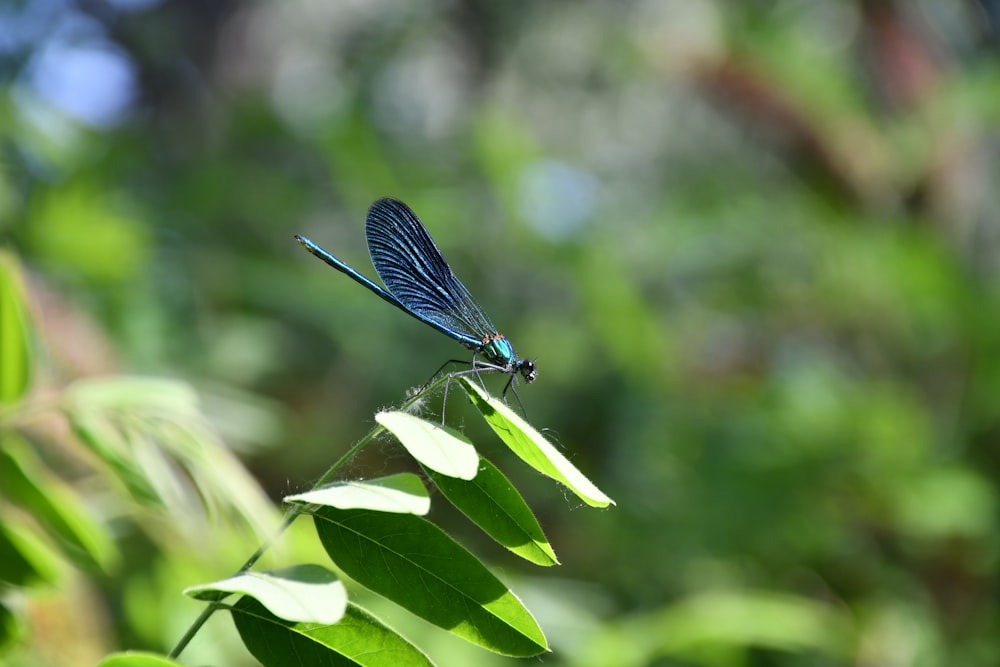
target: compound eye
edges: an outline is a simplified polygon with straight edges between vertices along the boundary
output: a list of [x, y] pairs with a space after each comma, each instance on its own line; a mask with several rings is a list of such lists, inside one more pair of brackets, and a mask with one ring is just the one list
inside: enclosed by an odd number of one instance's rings
[[531, 383], [537, 378], [537, 369], [535, 363], [531, 360], [522, 360], [519, 371], [524, 378], [526, 383]]

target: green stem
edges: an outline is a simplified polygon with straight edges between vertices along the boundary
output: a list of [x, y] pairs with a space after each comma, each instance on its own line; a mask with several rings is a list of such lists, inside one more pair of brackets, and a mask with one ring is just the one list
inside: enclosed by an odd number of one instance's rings
[[[237, 576], [246, 572], [252, 567], [296, 519], [311, 506], [295, 502], [286, 510], [281, 524], [275, 534], [259, 546], [233, 576]], [[315, 489], [325, 484], [369, 442], [385, 430], [384, 426], [376, 425], [329, 468], [315, 483], [312, 488]], [[209, 603], [191, 625], [169, 654], [169, 658], [177, 658], [213, 613], [225, 605], [220, 600]], [[402, 404], [401, 409], [406, 410], [450, 378], [446, 375], [430, 383], [420, 391]]]

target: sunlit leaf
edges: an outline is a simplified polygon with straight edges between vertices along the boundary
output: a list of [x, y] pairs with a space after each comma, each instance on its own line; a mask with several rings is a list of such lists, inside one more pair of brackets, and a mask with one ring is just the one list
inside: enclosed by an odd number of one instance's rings
[[29, 342], [19, 269], [13, 256], [6, 252], [0, 251], [0, 404], [13, 402], [24, 394], [28, 385], [31, 373], [31, 347]]
[[339, 510], [323, 506], [314, 516], [317, 531], [325, 549], [339, 568], [361, 584], [393, 601], [419, 616], [471, 642], [501, 654], [517, 656], [534, 656], [547, 650], [546, 640], [535, 620], [514, 594], [475, 557], [436, 526], [422, 518], [407, 514], [394, 514], [361, 510]]
[[473, 445], [459, 433], [447, 427], [427, 421], [403, 412], [381, 412], [376, 415], [376, 421], [394, 434], [413, 457], [422, 464], [442, 474], [469, 480], [475, 476], [478, 466], [478, 455]]
[[646, 628], [662, 653], [673, 653], [710, 642], [743, 646], [760, 646], [793, 651], [809, 648], [846, 656], [853, 647], [850, 632], [850, 620], [833, 607], [802, 597], [764, 592], [747, 591], [731, 593], [708, 593], [685, 600], [649, 617]]
[[83, 566], [107, 571], [114, 561], [116, 554], [111, 537], [105, 527], [87, 512], [81, 498], [59, 478], [47, 471], [27, 443], [13, 435], [3, 438], [3, 446], [0, 450], [0, 494], [29, 511], [58, 542], [73, 560]]
[[804, 597], [760, 591], [736, 591], [700, 594], [667, 606], [655, 612], [638, 616], [617, 624], [608, 624], [588, 636], [587, 640], [574, 648], [592, 664], [616, 662], [626, 650], [630, 656], [630, 664], [651, 664], [660, 656], [683, 656], [713, 647], [719, 650], [735, 647], [745, 650], [754, 647], [793, 653], [813, 651], [843, 660], [849, 658], [857, 646], [851, 619], [845, 610]]
[[924, 471], [921, 475], [909, 477], [893, 499], [899, 528], [910, 535], [927, 540], [936, 539], [946, 539], [956, 536], [987, 538], [995, 529], [995, 519], [998, 500], [995, 487], [980, 472], [955, 465], [941, 465], [936, 468]]
[[330, 506], [342, 509], [358, 508], [389, 512], [399, 512], [426, 515], [430, 508], [430, 497], [419, 477], [411, 473], [401, 473], [395, 475], [358, 482], [349, 481], [337, 483], [303, 493], [285, 497], [284, 502], [296, 502]]
[[131, 279], [148, 264], [151, 237], [150, 228], [134, 215], [142, 208], [129, 204], [127, 191], [119, 191], [112, 196], [110, 188], [91, 179], [76, 179], [62, 183], [59, 187], [46, 188], [38, 193], [31, 221], [26, 228], [27, 238], [37, 256], [59, 266], [68, 268], [97, 283], [120, 283]]
[[183, 664], [175, 661], [166, 656], [147, 652], [137, 652], [130, 651], [126, 652], [113, 654], [106, 657], [99, 663], [97, 667], [183, 667]]
[[197, 392], [188, 383], [166, 378], [131, 376], [126, 375], [77, 380], [66, 391], [66, 402], [72, 410], [82, 412], [135, 410], [150, 415], [195, 418], [201, 417]]
[[59, 563], [56, 555], [35, 533], [35, 529], [17, 517], [3, 513], [0, 517], [0, 581], [15, 586], [30, 586], [42, 583], [51, 583], [56, 580], [59, 572]]
[[468, 481], [441, 475], [430, 470], [425, 471], [435, 484], [454, 505], [499, 543], [514, 553], [538, 565], [547, 566], [557, 564], [558, 561], [537, 520], [521, 496], [505, 476], [487, 459], [481, 457], [479, 471], [475, 478]]
[[6, 605], [0, 602], [0, 652], [18, 637], [19, 631], [18, 619]]
[[266, 667], [356, 666], [371, 667], [425, 667], [433, 664], [424, 654], [403, 638], [356, 605], [349, 604], [344, 617], [338, 623], [331, 625], [296, 623], [276, 617], [253, 598], [243, 597], [230, 609], [235, 625], [248, 650]]
[[153, 486], [136, 463], [120, 433], [101, 415], [86, 411], [69, 413], [70, 423], [74, 432], [89, 449], [112, 470], [117, 479], [122, 482], [135, 500], [146, 505], [162, 505], [162, 501]]
[[596, 507], [605, 507], [615, 502], [602, 492], [537, 431], [502, 403], [491, 396], [468, 378], [462, 376], [461, 381], [470, 397], [489, 425], [516, 455], [538, 471], [564, 484], [587, 504]]
[[260, 535], [269, 534], [277, 521], [273, 506], [257, 482], [214, 431], [199, 406], [198, 396], [191, 386], [179, 381], [132, 377], [106, 377], [76, 382], [68, 390], [63, 404], [75, 432], [111, 470], [139, 503], [164, 507], [173, 517], [185, 517], [187, 521], [177, 526], [183, 529], [193, 527], [191, 520], [202, 520], [211, 513], [228, 514], [243, 521]]
[[193, 586], [184, 590], [185, 594], [197, 599], [212, 601], [219, 600], [232, 593], [242, 593], [257, 600], [276, 616], [289, 621], [303, 623], [332, 624], [337, 622], [343, 617], [347, 603], [347, 594], [342, 582], [338, 580], [335, 574], [318, 565], [305, 564], [274, 571], [248, 572], [215, 582]]

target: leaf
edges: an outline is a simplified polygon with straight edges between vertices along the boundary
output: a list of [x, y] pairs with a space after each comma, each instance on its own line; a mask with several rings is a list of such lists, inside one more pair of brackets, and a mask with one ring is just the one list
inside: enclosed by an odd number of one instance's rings
[[3, 439], [3, 446], [0, 450], [0, 493], [13, 502], [28, 510], [59, 543], [70, 557], [81, 566], [106, 572], [113, 566], [117, 555], [111, 538], [104, 526], [93, 518], [85, 511], [82, 499], [64, 482], [46, 470], [26, 442], [13, 434]]
[[341, 570], [364, 586], [395, 602], [417, 615], [475, 644], [504, 655], [534, 656], [547, 650], [546, 640], [535, 620], [515, 595], [474, 556], [432, 523], [414, 515], [381, 513], [364, 510], [340, 510], [323, 506], [314, 515], [317, 532], [326, 551]]
[[59, 574], [59, 561], [57, 556], [35, 533], [33, 527], [24, 523], [17, 517], [4, 514], [0, 516], [0, 582], [23, 587], [44, 583], [55, 583]]
[[403, 412], [381, 412], [376, 415], [376, 421], [395, 435], [411, 455], [423, 465], [445, 475], [471, 480], [476, 474], [478, 467], [478, 455], [474, 447], [464, 436], [450, 428], [424, 420]]
[[475, 478], [469, 481], [444, 476], [429, 470], [424, 470], [448, 500], [500, 544], [514, 553], [538, 565], [547, 566], [557, 564], [558, 560], [531, 510], [507, 478], [487, 459], [481, 457], [479, 471]]
[[296, 502], [330, 506], [342, 509], [360, 508], [387, 512], [410, 513], [420, 515], [428, 514], [430, 507], [430, 498], [425, 487], [418, 476], [411, 473], [402, 473], [394, 475], [360, 482], [349, 481], [336, 483], [303, 493], [285, 497], [284, 502]]
[[245, 645], [252, 655], [266, 667], [304, 667], [346, 665], [368, 667], [420, 667], [434, 665], [420, 650], [358, 606], [350, 603], [342, 620], [335, 625], [319, 625], [291, 622], [274, 616], [253, 598], [243, 597], [231, 609], [234, 623]]
[[683, 600], [645, 618], [634, 628], [653, 645], [660, 655], [681, 654], [695, 647], [709, 644], [743, 646], [758, 646], [781, 650], [797, 651], [810, 650], [845, 657], [850, 656], [853, 646], [851, 621], [840, 609], [805, 597], [764, 591], [720, 591], [702, 594]]
[[11, 610], [4, 604], [0, 601], [0, 652], [3, 652], [6, 647], [14, 642], [18, 637], [20, 633], [20, 629], [17, 618]]
[[24, 395], [30, 381], [31, 369], [31, 348], [24, 309], [23, 289], [21, 284], [19, 268], [13, 255], [6, 252], [0, 252], [0, 404], [14, 402]]
[[72, 410], [82, 412], [135, 411], [164, 417], [202, 419], [197, 392], [188, 384], [179, 380], [152, 377], [130, 376], [115, 376], [77, 380], [66, 390], [66, 401]]
[[99, 663], [97, 667], [183, 667], [182, 663], [177, 662], [163, 655], [146, 652], [128, 651], [129, 652], [117, 653], [107, 656]]
[[186, 383], [151, 378], [113, 377], [76, 382], [67, 392], [66, 412], [77, 434], [126, 486], [136, 501], [163, 509], [175, 519], [175, 526], [196, 540], [201, 529], [191, 521], [202, 521], [207, 514], [226, 515], [242, 520], [259, 535], [269, 534], [277, 519], [273, 506], [257, 482], [233, 453], [217, 436], [200, 410], [197, 393]]
[[242, 593], [257, 600], [278, 617], [292, 622], [328, 624], [337, 623], [344, 615], [347, 603], [346, 590], [335, 574], [319, 565], [303, 564], [275, 571], [266, 572], [247, 572], [220, 581], [190, 587], [184, 590], [185, 594], [196, 599], [213, 601], [221, 599], [230, 593]]
[[543, 474], [564, 484], [588, 505], [595, 507], [606, 507], [615, 502], [604, 494], [549, 442], [536, 430], [502, 403], [489, 395], [476, 384], [465, 377], [460, 377], [461, 381], [468, 394], [491, 428], [519, 458]]
[[164, 506], [162, 501], [135, 461], [122, 436], [108, 421], [99, 415], [85, 412], [70, 412], [69, 416], [71, 425], [78, 438], [113, 471], [135, 500], [145, 505]]

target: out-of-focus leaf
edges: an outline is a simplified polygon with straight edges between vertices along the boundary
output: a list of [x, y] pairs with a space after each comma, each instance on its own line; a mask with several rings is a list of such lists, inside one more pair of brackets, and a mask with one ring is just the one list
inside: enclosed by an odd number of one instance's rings
[[0, 494], [29, 511], [56, 540], [73, 560], [84, 567], [106, 571], [113, 565], [116, 555], [113, 542], [105, 527], [87, 512], [82, 501], [71, 487], [45, 469], [28, 444], [15, 435], [10, 435], [3, 439], [3, 445], [0, 449]]
[[347, 594], [343, 584], [333, 573], [319, 565], [304, 564], [274, 571], [248, 572], [216, 582], [188, 587], [183, 593], [197, 599], [211, 601], [219, 600], [232, 593], [242, 593], [257, 600], [276, 616], [292, 622], [328, 625], [338, 622], [344, 615], [347, 603]]
[[112, 376], [75, 381], [66, 391], [66, 403], [71, 410], [87, 413], [98, 411], [140, 411], [151, 416], [197, 419], [201, 417], [197, 392], [185, 382], [163, 378], [131, 376]]
[[43, 583], [52, 583], [56, 581], [59, 571], [59, 564], [56, 556], [46, 544], [35, 534], [34, 529], [16, 517], [6, 513], [0, 516], [0, 581], [12, 585], [25, 587]]
[[442, 474], [469, 480], [476, 475], [479, 457], [473, 445], [459, 433], [447, 427], [427, 421], [403, 412], [381, 412], [376, 415], [376, 421], [394, 434], [413, 457], [422, 464]]
[[411, 473], [401, 473], [395, 475], [358, 482], [340, 482], [306, 492], [285, 497], [283, 501], [332, 506], [341, 509], [359, 508], [388, 512], [399, 512], [426, 515], [430, 508], [430, 497], [419, 477]]
[[476, 124], [473, 131], [476, 152], [485, 170], [490, 176], [494, 187], [501, 193], [500, 202], [505, 208], [505, 217], [514, 221], [519, 217], [518, 196], [518, 176], [523, 174], [524, 166], [545, 153], [526, 127], [508, 114], [487, 108], [476, 117]]
[[230, 609], [235, 625], [248, 650], [266, 667], [311, 667], [315, 665], [378, 667], [425, 667], [433, 664], [421, 651], [356, 605], [349, 604], [344, 617], [338, 623], [330, 625], [295, 623], [274, 616], [254, 598], [243, 597]]
[[165, 507], [172, 516], [189, 519], [177, 525], [184, 530], [192, 526], [190, 519], [217, 512], [239, 518], [261, 535], [269, 534], [277, 521], [273, 506], [252, 476], [210, 427], [200, 409], [197, 393], [186, 383], [152, 378], [112, 377], [77, 382], [68, 391], [64, 402], [68, 416], [77, 434], [112, 470], [139, 502]]
[[79, 180], [39, 192], [31, 222], [27, 227], [27, 238], [35, 253], [53, 264], [69, 268], [94, 281], [109, 283], [119, 283], [133, 278], [139, 270], [147, 264], [150, 241], [149, 229], [132, 215], [139, 207], [130, 206], [125, 193], [120, 191], [109, 197], [110, 190], [102, 183]]
[[421, 617], [475, 644], [504, 655], [521, 656], [537, 655], [547, 650], [546, 640], [535, 620], [515, 595], [476, 558], [434, 524], [412, 515], [321, 507], [314, 515], [317, 531], [325, 549], [337, 566], [359, 583], [393, 601]]
[[6, 605], [0, 602], [0, 651], [2, 651], [18, 637], [19, 633], [19, 626], [17, 618]]
[[901, 486], [894, 502], [900, 528], [911, 535], [925, 539], [948, 539], [956, 536], [985, 538], [995, 530], [997, 499], [994, 487], [977, 472], [955, 466], [949, 466], [925, 470], [922, 475]]
[[521, 496], [505, 476], [487, 459], [481, 457], [479, 471], [473, 480], [467, 481], [442, 475], [430, 470], [425, 470], [434, 483], [455, 506], [499, 543], [514, 553], [538, 565], [547, 566], [557, 564], [558, 560], [535, 517]]
[[538, 471], [564, 484], [589, 506], [604, 507], [615, 503], [599, 489], [534, 428], [466, 377], [462, 377], [461, 381], [468, 394], [489, 425], [516, 455]]
[[183, 667], [183, 664], [175, 661], [166, 656], [147, 652], [137, 652], [130, 651], [126, 652], [113, 654], [106, 657], [99, 663], [97, 667]]
[[28, 335], [19, 269], [13, 256], [6, 252], [0, 251], [0, 404], [9, 403], [19, 399], [26, 391], [31, 376], [31, 348]]
[[75, 434], [107, 465], [136, 501], [146, 505], [163, 505], [157, 492], [133, 458], [122, 435], [101, 415], [88, 412], [72, 412], [68, 415]]
[[620, 624], [606, 625], [576, 647], [584, 664], [619, 664], [624, 651], [629, 652], [628, 664], [648, 664], [660, 656], [683, 656], [700, 649], [732, 647], [758, 647], [791, 652], [813, 651], [846, 660], [855, 648], [851, 620], [842, 611], [806, 598], [766, 592], [740, 592], [703, 594], [669, 606], [660, 611], [635, 618]]
[[650, 618], [651, 637], [661, 653], [672, 653], [707, 642], [726, 643], [747, 646], [753, 645], [795, 651], [807, 648], [846, 657], [853, 648], [850, 620], [838, 610], [803, 597], [765, 592], [741, 592], [704, 594], [682, 602]]
[[[179, 381], [132, 377], [112, 377], [77, 381], [67, 390], [65, 400], [68, 416], [76, 434], [115, 474], [137, 501], [149, 505], [163, 505], [162, 486], [167, 481], [151, 479], [150, 470], [144, 468], [137, 459], [136, 448], [155, 447], [143, 433], [148, 432], [149, 418], [164, 419], [198, 419], [199, 415], [196, 395], [190, 387]], [[162, 459], [154, 459], [152, 455], [146, 455], [145, 462], [150, 465], [162, 464]], [[131, 429], [125, 429], [121, 421], [123, 417], [128, 418]]]

